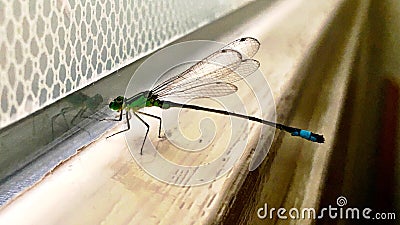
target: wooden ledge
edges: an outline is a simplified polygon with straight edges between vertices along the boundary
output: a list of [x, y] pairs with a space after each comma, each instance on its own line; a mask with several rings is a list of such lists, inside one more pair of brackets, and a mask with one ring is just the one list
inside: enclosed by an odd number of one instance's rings
[[[244, 222], [251, 224], [266, 223], [256, 217], [256, 209], [266, 203], [270, 204], [274, 207], [312, 207], [317, 205], [326, 167], [336, 130], [336, 122], [341, 110], [342, 98], [346, 90], [346, 82], [358, 44], [358, 36], [361, 30], [369, 1], [352, 1], [288, 0], [278, 2], [272, 6], [262, 1], [258, 1], [243, 9], [248, 11], [242, 14], [238, 12], [236, 16], [245, 18], [250, 12], [258, 16], [243, 19], [240, 25], [228, 16], [190, 35], [186, 38], [208, 37], [206, 35], [220, 26], [225, 27], [232, 25], [233, 29], [228, 33], [220, 34], [219, 40], [227, 42], [241, 36], [253, 36], [259, 39], [262, 45], [256, 57], [261, 63], [261, 69], [271, 86], [276, 101], [279, 121], [314, 130], [324, 134], [328, 141], [322, 145], [306, 142], [278, 131], [269, 156], [256, 171], [248, 173], [251, 149], [258, 140], [257, 126], [252, 126], [248, 147], [245, 153], [234, 168], [221, 178], [206, 185], [191, 187], [180, 187], [163, 183], [155, 179], [140, 169], [131, 156], [122, 135], [107, 140], [103, 138], [84, 149], [76, 156], [65, 162], [34, 187], [0, 210], [0, 223], [10, 224], [194, 224]], [[117, 126], [112, 132], [120, 130], [122, 126]], [[156, 135], [153, 128], [150, 135]]]

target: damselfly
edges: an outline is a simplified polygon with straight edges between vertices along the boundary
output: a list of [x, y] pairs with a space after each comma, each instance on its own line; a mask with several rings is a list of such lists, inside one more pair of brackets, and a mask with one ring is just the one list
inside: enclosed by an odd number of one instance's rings
[[149, 126], [138, 114], [149, 116], [159, 120], [159, 127], [158, 136], [161, 137], [161, 118], [157, 116], [139, 111], [143, 108], [155, 106], [164, 109], [168, 109], [174, 107], [192, 109], [233, 116], [264, 124], [288, 132], [293, 136], [298, 136], [313, 142], [324, 143], [324, 136], [305, 130], [265, 120], [255, 117], [217, 109], [202, 107], [202, 106], [178, 103], [166, 100], [168, 98], [182, 98], [186, 99], [201, 98], [208, 98], [225, 96], [235, 92], [239, 89], [232, 83], [236, 82], [253, 73], [259, 68], [260, 64], [257, 60], [252, 59], [258, 50], [260, 45], [259, 41], [254, 38], [248, 37], [236, 40], [210, 55], [178, 75], [172, 77], [160, 83], [150, 90], [141, 92], [127, 99], [123, 96], [119, 96], [109, 103], [109, 109], [120, 112], [118, 119], [110, 119], [108, 120], [121, 121], [123, 117], [123, 110], [125, 113], [127, 124], [127, 128], [108, 137], [130, 130], [129, 120], [131, 116], [131, 111], [147, 128], [146, 133], [141, 147], [140, 154], [143, 152], [143, 147], [149, 131]]

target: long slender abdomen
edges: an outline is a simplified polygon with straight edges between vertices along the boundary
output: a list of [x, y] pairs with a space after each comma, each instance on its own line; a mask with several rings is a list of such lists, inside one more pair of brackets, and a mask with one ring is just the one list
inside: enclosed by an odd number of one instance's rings
[[168, 101], [160, 101], [160, 108], [167, 109], [171, 107], [185, 108], [204, 111], [233, 116], [240, 118], [247, 119], [251, 121], [258, 122], [270, 126], [275, 127], [278, 129], [288, 132], [293, 136], [298, 136], [307, 140], [314, 142], [320, 143], [324, 143], [325, 139], [324, 139], [323, 135], [317, 134], [310, 131], [297, 128], [288, 126], [281, 124], [261, 119], [256, 117], [239, 114], [222, 110], [202, 107], [202, 106], [193, 105], [177, 103]]

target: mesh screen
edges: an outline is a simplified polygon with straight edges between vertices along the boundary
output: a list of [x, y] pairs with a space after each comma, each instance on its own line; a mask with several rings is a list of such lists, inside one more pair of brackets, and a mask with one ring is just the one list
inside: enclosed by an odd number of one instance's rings
[[218, 1], [212, 0], [146, 0], [121, 0], [117, 1], [105, 0], [93, 0], [89, 1], [81, 0], [0, 0], [0, 96], [1, 100], [0, 117], [0, 128], [4, 127], [105, 76], [125, 65], [216, 19], [244, 5], [251, 1], [247, 0]]

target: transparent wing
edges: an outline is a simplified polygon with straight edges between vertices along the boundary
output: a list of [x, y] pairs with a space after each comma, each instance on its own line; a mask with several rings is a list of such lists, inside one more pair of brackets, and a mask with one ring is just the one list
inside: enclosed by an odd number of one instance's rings
[[247, 60], [243, 60], [239, 66], [235, 69], [233, 74], [237, 75], [236, 76], [232, 75], [226, 76], [226, 78], [231, 78], [228, 80], [225, 79], [226, 82], [235, 82], [240, 80], [252, 74], [256, 71], [257, 71], [260, 66], [260, 64], [257, 60], [251, 59], [245, 59]]
[[177, 89], [171, 92], [167, 95], [159, 97], [159, 99], [162, 99], [166, 97], [172, 98], [189, 99], [198, 98], [215, 97], [219, 97], [228, 95], [233, 93], [237, 91], [238, 88], [234, 85], [229, 83], [219, 82], [215, 82], [211, 83], [206, 83], [195, 86], [186, 87], [186, 89]]
[[244, 37], [246, 38], [241, 38], [234, 41], [230, 43], [221, 49], [231, 49], [237, 51], [242, 54], [242, 58], [251, 58], [256, 54], [259, 49], [260, 45], [260, 43], [257, 39], [250, 37]]
[[[177, 93], [181, 93], [183, 91], [188, 91], [192, 88], [196, 88], [196, 90], [200, 88], [212, 88], [204, 84], [214, 83], [213, 88], [217, 82], [218, 84], [227, 83], [232, 83], [238, 81], [251, 74], [257, 70], [259, 66], [259, 62], [253, 59], [249, 59], [243, 61], [234, 71], [229, 68], [218, 65], [210, 64], [205, 65], [205, 67], [212, 68], [208, 73], [196, 78], [178, 82], [173, 85], [171, 84], [167, 87], [161, 90], [152, 93], [156, 95], [160, 98], [172, 97], [176, 97]], [[216, 97], [215, 95], [211, 96], [205, 95], [202, 97]], [[226, 92], [225, 95], [230, 94]]]
[[220, 50], [212, 54], [189, 68], [180, 74], [169, 79], [161, 83], [151, 90], [152, 94], [157, 95], [161, 100], [168, 97], [189, 98], [214, 97], [224, 96], [233, 93], [237, 90], [237, 87], [231, 83], [238, 81], [253, 73], [258, 69], [260, 65], [258, 61], [249, 58], [243, 60], [244, 57], [252, 57], [258, 51], [259, 43], [255, 38], [241, 38], [227, 45]]
[[169, 79], [163, 82], [152, 89], [152, 93], [160, 95], [165, 93], [172, 89], [176, 88], [180, 86], [185, 85], [201, 80], [207, 80], [216, 74], [213, 73], [218, 70], [223, 68], [225, 69], [224, 74], [231, 72], [237, 68], [238, 68], [242, 61], [242, 55], [238, 52], [234, 50], [229, 49], [225, 50], [220, 50], [212, 54], [206, 58], [192, 66], [185, 71], [180, 74]]

